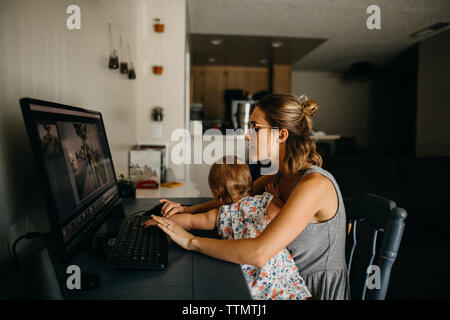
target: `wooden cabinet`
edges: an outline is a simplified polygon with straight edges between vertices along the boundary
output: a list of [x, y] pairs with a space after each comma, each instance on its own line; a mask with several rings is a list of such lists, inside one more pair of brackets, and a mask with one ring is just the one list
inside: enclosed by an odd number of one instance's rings
[[291, 87], [292, 69], [290, 65], [274, 65], [273, 68], [273, 87], [272, 91], [275, 93], [291, 93]]
[[[219, 119], [223, 118], [225, 109], [224, 98], [224, 91], [227, 89], [241, 89], [253, 94], [259, 91], [269, 89], [269, 73], [268, 68], [264, 67], [222, 66], [192, 66], [191, 70], [193, 78], [193, 103], [203, 103], [205, 118], [210, 119], [214, 118]], [[288, 93], [291, 89], [291, 66], [283, 65], [275, 65], [273, 71], [273, 92], [278, 93]]]

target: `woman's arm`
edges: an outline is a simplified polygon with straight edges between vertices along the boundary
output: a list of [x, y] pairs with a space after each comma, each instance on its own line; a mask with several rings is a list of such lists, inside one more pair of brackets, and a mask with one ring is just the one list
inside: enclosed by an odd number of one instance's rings
[[266, 228], [259, 237], [253, 239], [223, 240], [195, 237], [180, 227], [171, 228], [167, 229], [167, 219], [160, 217], [154, 217], [159, 222], [158, 226], [164, 231], [177, 243], [187, 249], [198, 251], [209, 256], [223, 260], [240, 264], [247, 264], [259, 267], [264, 266], [267, 261], [296, 238], [319, 211], [326, 206], [328, 207], [330, 196], [332, 201], [335, 201], [336, 192], [330, 180], [318, 174], [311, 174], [304, 177], [297, 185], [291, 194], [288, 200], [279, 213]]

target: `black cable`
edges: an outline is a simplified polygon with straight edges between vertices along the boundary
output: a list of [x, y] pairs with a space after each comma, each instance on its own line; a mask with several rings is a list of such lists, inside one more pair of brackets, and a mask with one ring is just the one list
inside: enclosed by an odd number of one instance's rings
[[17, 254], [16, 249], [17, 244], [23, 239], [36, 239], [42, 236], [45, 236], [49, 234], [45, 234], [38, 232], [30, 232], [28, 233], [23, 235], [17, 238], [14, 242], [12, 248], [13, 257], [16, 264], [17, 265], [19, 265], [19, 262]]

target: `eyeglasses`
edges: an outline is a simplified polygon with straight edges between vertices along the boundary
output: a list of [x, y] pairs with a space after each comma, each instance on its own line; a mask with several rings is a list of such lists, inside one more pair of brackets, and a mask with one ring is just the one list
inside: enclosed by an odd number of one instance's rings
[[278, 127], [274, 127], [269, 125], [259, 124], [254, 121], [250, 121], [249, 124], [249, 129], [254, 131], [257, 132], [260, 130], [258, 129], [266, 128], [279, 129]]

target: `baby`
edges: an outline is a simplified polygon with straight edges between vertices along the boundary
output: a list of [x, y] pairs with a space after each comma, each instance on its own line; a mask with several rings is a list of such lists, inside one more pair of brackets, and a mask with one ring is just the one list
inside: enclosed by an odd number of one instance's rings
[[[238, 163], [237, 157], [227, 158], [232, 164], [226, 163], [227, 157], [223, 157], [222, 163], [216, 163], [211, 167], [208, 179], [210, 187], [215, 199], [221, 203], [221, 207], [201, 214], [180, 214], [174, 215], [170, 219], [180, 224], [186, 229], [196, 229], [211, 230], [216, 228], [220, 236], [225, 239], [235, 239], [254, 238], [258, 237], [280, 210], [281, 199], [274, 199], [271, 193], [265, 192], [261, 195], [250, 196], [253, 184], [248, 166], [244, 163]], [[267, 262], [260, 270], [254, 266], [245, 264], [241, 265], [246, 280], [252, 296], [254, 300], [277, 299], [281, 300], [292, 299], [299, 300], [309, 298], [311, 296], [288, 249], [284, 248]], [[157, 224], [154, 220], [150, 220], [143, 224], [148, 226]]]

